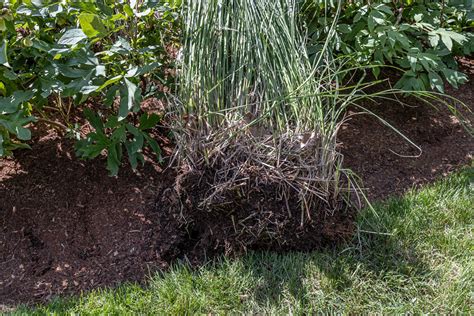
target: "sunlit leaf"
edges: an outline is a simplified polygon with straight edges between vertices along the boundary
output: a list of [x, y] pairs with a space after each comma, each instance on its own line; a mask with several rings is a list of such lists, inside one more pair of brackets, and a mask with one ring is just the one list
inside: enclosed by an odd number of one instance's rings
[[71, 29], [67, 31], [66, 31], [60, 39], [59, 38], [58, 44], [65, 45], [74, 45], [78, 43], [87, 38], [86, 34], [80, 29]]

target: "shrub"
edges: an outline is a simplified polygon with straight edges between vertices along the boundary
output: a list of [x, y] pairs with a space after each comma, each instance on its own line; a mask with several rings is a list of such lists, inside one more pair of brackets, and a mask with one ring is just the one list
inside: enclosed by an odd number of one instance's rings
[[[306, 0], [303, 5], [310, 37], [310, 51], [316, 54], [327, 34], [327, 21], [339, 17], [336, 35], [332, 48], [337, 56], [352, 55], [351, 67], [359, 65], [391, 65], [400, 69], [404, 74], [395, 87], [405, 90], [414, 91], [435, 89], [444, 92], [444, 80], [455, 87], [467, 81], [467, 77], [457, 70], [456, 56], [470, 55], [474, 50], [474, 14], [472, 1], [452, 0], [433, 1], [429, 0], [373, 1], [360, 0], [350, 1], [343, 1], [340, 8], [336, 2], [313, 0]], [[379, 76], [380, 67], [373, 67], [374, 76]]]
[[[77, 140], [77, 154], [83, 158], [93, 158], [107, 151], [109, 171], [116, 175], [125, 150], [134, 169], [143, 158], [142, 148], [147, 145], [160, 157], [160, 148], [146, 131], [159, 121], [159, 116], [139, 111], [142, 97], [159, 93], [159, 84], [169, 85], [172, 81], [167, 81], [165, 73], [171, 62], [166, 45], [171, 45], [177, 39], [173, 26], [178, 18], [175, 11], [178, 5], [177, 1], [142, 1], [120, 2], [104, 0], [95, 2], [67, 1], [14, 1], [4, 2], [0, 19], [0, 119], [0, 156], [9, 155], [15, 148], [28, 146], [21, 142], [31, 139], [30, 126], [39, 119], [61, 127]], [[81, 138], [80, 127], [70, 121], [71, 107], [82, 105], [86, 117], [93, 130]], [[52, 113], [60, 113], [61, 122], [50, 120]], [[99, 103], [91, 102], [92, 98], [100, 99]]]

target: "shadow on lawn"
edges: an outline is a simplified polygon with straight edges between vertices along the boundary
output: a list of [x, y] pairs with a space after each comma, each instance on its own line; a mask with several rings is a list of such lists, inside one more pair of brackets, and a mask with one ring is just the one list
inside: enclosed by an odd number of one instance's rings
[[[263, 253], [253, 253], [245, 259], [245, 268], [249, 274], [259, 281], [255, 289], [255, 298], [259, 306], [285, 306], [285, 303], [294, 303], [304, 310], [313, 305], [311, 301], [322, 300], [326, 301], [334, 299], [325, 296], [337, 295], [341, 293], [357, 295], [354, 291], [361, 290], [361, 282], [373, 283], [374, 287], [381, 279], [391, 284], [390, 278], [405, 280], [412, 278], [418, 279], [430, 276], [434, 273], [429, 263], [424, 261], [421, 255], [414, 245], [400, 235], [389, 233], [395, 231], [409, 220], [406, 216], [411, 206], [410, 200], [404, 198], [388, 202], [383, 219], [367, 212], [360, 216], [361, 232], [355, 237], [353, 242], [335, 249], [326, 249], [320, 252], [279, 254], [267, 252]], [[404, 291], [395, 280], [391, 289], [396, 295], [398, 291]]]

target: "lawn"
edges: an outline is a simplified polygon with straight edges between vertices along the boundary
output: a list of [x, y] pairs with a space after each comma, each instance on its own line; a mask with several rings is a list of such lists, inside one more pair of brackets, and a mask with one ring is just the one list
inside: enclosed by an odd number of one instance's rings
[[252, 253], [240, 258], [215, 260], [198, 269], [191, 269], [184, 263], [177, 264], [169, 271], [152, 276], [145, 288], [131, 284], [124, 285], [116, 289], [99, 290], [71, 299], [57, 299], [45, 306], [39, 306], [35, 309], [20, 306], [13, 314], [187, 314], [204, 313], [221, 314], [232, 312], [263, 314], [310, 314], [318, 312], [358, 313], [459, 313], [468, 314], [474, 312], [474, 263], [472, 259], [474, 248], [474, 168], [468, 168], [419, 191], [413, 191], [400, 198], [394, 198], [374, 206], [374, 210], [364, 209], [358, 219], [359, 232], [351, 243], [338, 248], [310, 253]]

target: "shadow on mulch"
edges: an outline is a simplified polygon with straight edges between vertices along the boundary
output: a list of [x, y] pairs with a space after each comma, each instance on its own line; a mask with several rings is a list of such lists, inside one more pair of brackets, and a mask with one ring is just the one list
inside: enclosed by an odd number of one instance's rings
[[[162, 197], [156, 194], [169, 195], [167, 189], [173, 187], [176, 176], [171, 172], [163, 172], [159, 166], [149, 163], [135, 174], [124, 166], [118, 178], [108, 177], [104, 160], [82, 161], [75, 159], [72, 143], [43, 133], [30, 151], [17, 151], [15, 159], [0, 159], [0, 304], [8, 305], [49, 301], [53, 296], [73, 294], [100, 287], [111, 286], [128, 281], [143, 281], [149, 273], [167, 268], [170, 262], [188, 255], [211, 253], [199, 232], [185, 231], [161, 205]], [[390, 102], [378, 105], [367, 105], [408, 136], [424, 151], [417, 159], [400, 157], [419, 154], [416, 150], [392, 131], [370, 116], [356, 115], [343, 127], [339, 139], [345, 166], [352, 169], [362, 177], [370, 200], [379, 200], [393, 194], [400, 194], [412, 187], [430, 182], [470, 162], [474, 151], [474, 140], [446, 110], [439, 111], [416, 104], [406, 107]], [[456, 91], [449, 91], [470, 106], [474, 106], [474, 83], [470, 82]], [[221, 219], [214, 218], [215, 228]]]

